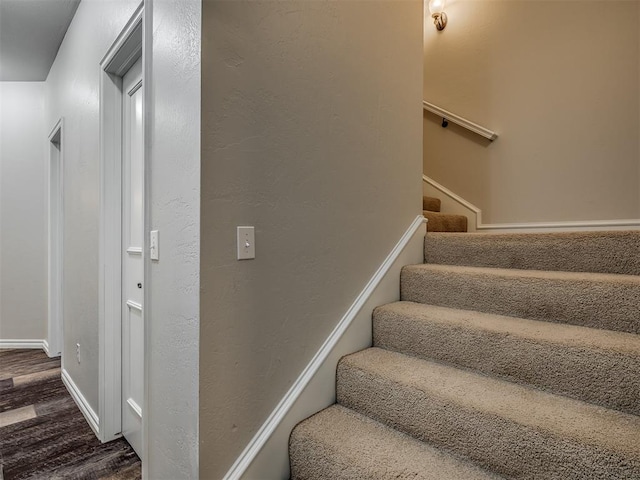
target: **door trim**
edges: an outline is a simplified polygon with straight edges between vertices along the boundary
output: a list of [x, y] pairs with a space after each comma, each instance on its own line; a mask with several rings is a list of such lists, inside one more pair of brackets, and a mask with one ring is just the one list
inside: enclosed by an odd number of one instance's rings
[[[99, 310], [99, 439], [106, 442], [122, 436], [122, 388], [121, 384], [122, 322], [121, 308], [122, 296], [121, 287], [122, 277], [121, 258], [122, 242], [121, 238], [122, 216], [122, 77], [138, 58], [143, 58], [143, 83], [145, 79], [144, 3], [141, 3], [105, 55], [101, 62], [100, 93], [100, 183]], [[146, 177], [147, 153], [144, 137], [143, 167]], [[146, 250], [146, 217], [142, 248]], [[147, 194], [144, 188], [143, 205], [147, 204]], [[147, 445], [143, 427], [143, 445]], [[143, 283], [146, 285], [146, 269]], [[144, 319], [145, 331], [148, 322]], [[143, 99], [143, 113], [146, 106]]]
[[[48, 304], [47, 355], [51, 357], [61, 356], [64, 341], [63, 332], [63, 280], [64, 208], [64, 121], [61, 117], [56, 123], [48, 136], [49, 144], [48, 181], [48, 259]], [[52, 161], [58, 161], [58, 176], [57, 180], [58, 196], [58, 205], [57, 213], [58, 228], [56, 249], [52, 243], [52, 212], [51, 208], [52, 182]], [[52, 148], [57, 148], [58, 152], [55, 159]]]

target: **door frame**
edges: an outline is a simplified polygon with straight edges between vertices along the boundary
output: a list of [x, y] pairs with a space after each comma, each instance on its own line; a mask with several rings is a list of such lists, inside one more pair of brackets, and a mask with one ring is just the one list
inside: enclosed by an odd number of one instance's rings
[[[64, 208], [64, 134], [64, 121], [61, 117], [56, 123], [48, 136], [49, 146], [48, 179], [48, 313], [47, 344], [47, 354], [51, 357], [61, 356], [64, 342], [63, 329], [63, 282]], [[57, 162], [58, 176], [55, 180], [57, 184], [57, 212], [52, 212], [53, 162]], [[54, 214], [57, 218], [58, 230], [55, 234], [57, 238], [54, 246], [53, 238], [54, 232], [52, 231]], [[54, 149], [58, 150], [55, 154]]]
[[[122, 258], [122, 155], [123, 149], [122, 126], [122, 77], [140, 57], [143, 65], [142, 78], [144, 88], [146, 66], [144, 7], [144, 1], [137, 8], [100, 63], [100, 199], [99, 294], [99, 436], [101, 441], [106, 442], [122, 436], [122, 307]], [[147, 113], [143, 117], [143, 179], [143, 208], [144, 216], [143, 251], [147, 252], [147, 182], [148, 150], [145, 136]], [[147, 366], [145, 360], [144, 377], [145, 406], [146, 400]], [[143, 448], [147, 445], [145, 433], [145, 416], [143, 416]], [[143, 99], [143, 112], [146, 112], [145, 100], [148, 89], [145, 88]], [[143, 283], [147, 284], [146, 254]], [[148, 326], [146, 314], [143, 321], [146, 332]]]

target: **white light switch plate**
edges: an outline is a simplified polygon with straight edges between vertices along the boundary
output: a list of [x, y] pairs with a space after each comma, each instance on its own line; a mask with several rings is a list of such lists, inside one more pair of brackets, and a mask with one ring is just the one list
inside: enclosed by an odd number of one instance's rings
[[159, 260], [159, 230], [154, 230], [150, 232], [150, 260]]
[[255, 259], [255, 230], [253, 226], [237, 226], [237, 260], [251, 259]]

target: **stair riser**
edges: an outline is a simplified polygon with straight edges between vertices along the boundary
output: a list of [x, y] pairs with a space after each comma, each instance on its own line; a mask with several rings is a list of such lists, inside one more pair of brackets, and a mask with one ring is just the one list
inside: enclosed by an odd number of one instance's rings
[[423, 211], [423, 215], [427, 218], [427, 232], [467, 232], [467, 228], [468, 218], [460, 215], [449, 215], [427, 211]]
[[458, 325], [431, 322], [378, 309], [374, 312], [373, 329], [374, 346], [426, 359], [432, 359], [472, 369], [508, 380], [533, 386], [628, 413], [640, 415], [640, 356], [604, 351], [584, 345], [576, 347], [473, 328], [462, 328]]
[[433, 197], [423, 196], [423, 210], [425, 210], [435, 212], [440, 212], [441, 210], [441, 200], [437, 198]]
[[578, 232], [561, 234], [483, 234], [461, 235], [427, 235], [425, 243], [425, 263], [501, 268], [528, 269], [558, 271], [578, 271], [600, 273], [614, 273], [634, 275], [640, 275], [640, 232]]
[[568, 280], [556, 278], [515, 277], [509, 275], [447, 271], [443, 270], [428, 270], [410, 266], [403, 269], [401, 276], [401, 300], [524, 318], [634, 333], [640, 333], [640, 316], [637, 309], [640, 304], [640, 289], [638, 283], [632, 282], [577, 280]]
[[564, 480], [571, 478], [615, 478], [619, 480], [640, 478], [640, 458], [622, 459], [618, 454], [565, 438], [559, 438], [545, 432], [482, 411], [470, 410], [422, 390], [408, 387], [351, 367], [342, 362], [338, 369], [337, 398], [339, 403], [421, 440], [470, 459], [483, 467], [510, 478], [527, 479]]

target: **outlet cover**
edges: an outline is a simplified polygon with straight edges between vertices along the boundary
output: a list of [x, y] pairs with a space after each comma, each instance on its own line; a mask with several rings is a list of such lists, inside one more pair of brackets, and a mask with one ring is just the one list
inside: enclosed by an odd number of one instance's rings
[[252, 226], [237, 226], [237, 260], [255, 259], [255, 228]]

